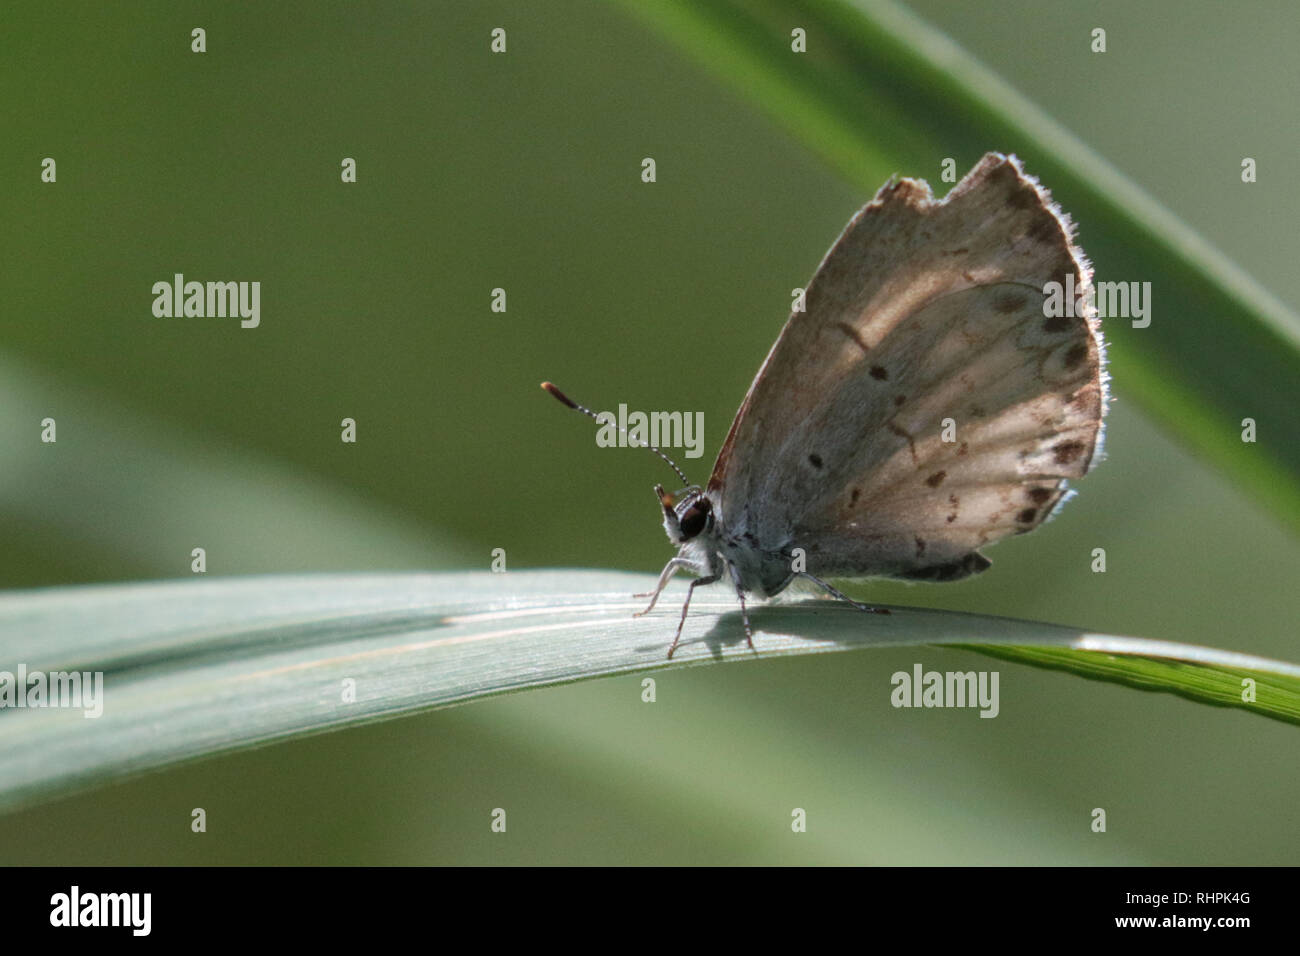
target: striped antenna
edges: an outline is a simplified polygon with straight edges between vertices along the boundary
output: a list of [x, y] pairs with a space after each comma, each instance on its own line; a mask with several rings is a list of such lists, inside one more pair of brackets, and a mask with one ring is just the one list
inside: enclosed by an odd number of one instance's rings
[[[563, 404], [584, 414], [601, 424], [606, 424], [606, 420], [602, 418], [596, 413], [569, 398], [550, 382], [542, 382], [541, 387]], [[675, 462], [659, 449], [649, 444], [633, 440], [625, 428], [620, 426], [619, 430], [627, 437], [630, 444], [637, 445], [649, 449], [670, 466], [681, 480], [683, 486], [690, 486], [690, 482]]]

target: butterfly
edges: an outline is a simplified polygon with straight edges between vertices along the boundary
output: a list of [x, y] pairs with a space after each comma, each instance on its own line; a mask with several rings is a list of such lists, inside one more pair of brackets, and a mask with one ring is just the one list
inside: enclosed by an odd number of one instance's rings
[[[920, 179], [892, 179], [853, 217], [826, 255], [750, 386], [731, 426], [706, 487], [694, 486], [662, 451], [647, 445], [676, 471], [686, 487], [674, 496], [655, 486], [665, 530], [678, 552], [662, 570], [645, 615], [677, 571], [694, 574], [668, 657], [676, 651], [695, 588], [727, 578], [739, 596], [747, 642], [753, 648], [745, 594], [773, 597], [800, 578], [867, 612], [890, 613], [852, 600], [825, 579], [880, 577], [937, 582], [961, 580], [991, 567], [980, 549], [1005, 537], [1031, 531], [1056, 512], [1069, 495], [1068, 480], [1086, 474], [1100, 452], [1107, 401], [1104, 342], [1091, 294], [1092, 267], [1074, 241], [1074, 226], [1016, 157], [990, 152], [940, 201]], [[604, 422], [547, 381], [542, 387], [566, 405]]]

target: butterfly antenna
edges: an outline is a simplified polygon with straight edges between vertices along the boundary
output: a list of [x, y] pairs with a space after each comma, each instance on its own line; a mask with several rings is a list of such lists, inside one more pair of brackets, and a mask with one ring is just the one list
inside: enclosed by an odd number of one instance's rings
[[[607, 418], [603, 418], [588, 408], [572, 400], [550, 382], [542, 382], [541, 387], [563, 404], [584, 414], [601, 424], [616, 424]], [[625, 428], [619, 426], [619, 430], [627, 437], [630, 444], [637, 445], [648, 449], [658, 456], [671, 467], [681, 480], [683, 486], [690, 486], [690, 482], [675, 462], [658, 448], [643, 442], [632, 439]]]

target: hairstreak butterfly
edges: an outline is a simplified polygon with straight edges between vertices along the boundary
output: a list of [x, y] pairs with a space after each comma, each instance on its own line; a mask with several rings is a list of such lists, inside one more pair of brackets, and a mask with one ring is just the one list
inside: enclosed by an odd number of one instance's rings
[[[803, 309], [792, 313], [739, 408], [706, 486], [696, 486], [658, 449], [687, 487], [672, 496], [656, 485], [665, 530], [679, 550], [661, 572], [646, 614], [676, 571], [694, 574], [668, 657], [676, 650], [695, 587], [727, 578], [740, 598], [746, 638], [753, 645], [744, 595], [775, 596], [800, 577], [867, 612], [890, 613], [855, 602], [829, 584], [826, 578], [886, 577], [937, 582], [964, 579], [991, 566], [979, 548], [1038, 526], [1065, 501], [1068, 479], [1085, 475], [1098, 453], [1107, 401], [1104, 344], [1091, 295], [1091, 267], [1073, 241], [1073, 225], [1015, 157], [990, 152], [940, 201], [923, 180], [894, 179], [854, 216], [823, 260], [806, 290]], [[546, 382], [542, 386], [564, 404], [602, 420]]]

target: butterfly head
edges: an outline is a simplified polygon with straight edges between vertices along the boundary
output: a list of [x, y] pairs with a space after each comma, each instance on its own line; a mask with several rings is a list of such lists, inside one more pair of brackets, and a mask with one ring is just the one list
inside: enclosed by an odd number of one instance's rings
[[655, 491], [663, 512], [664, 527], [671, 541], [676, 545], [682, 545], [712, 530], [714, 524], [713, 503], [698, 486], [687, 488], [676, 497], [666, 492], [661, 485], [655, 485]]

